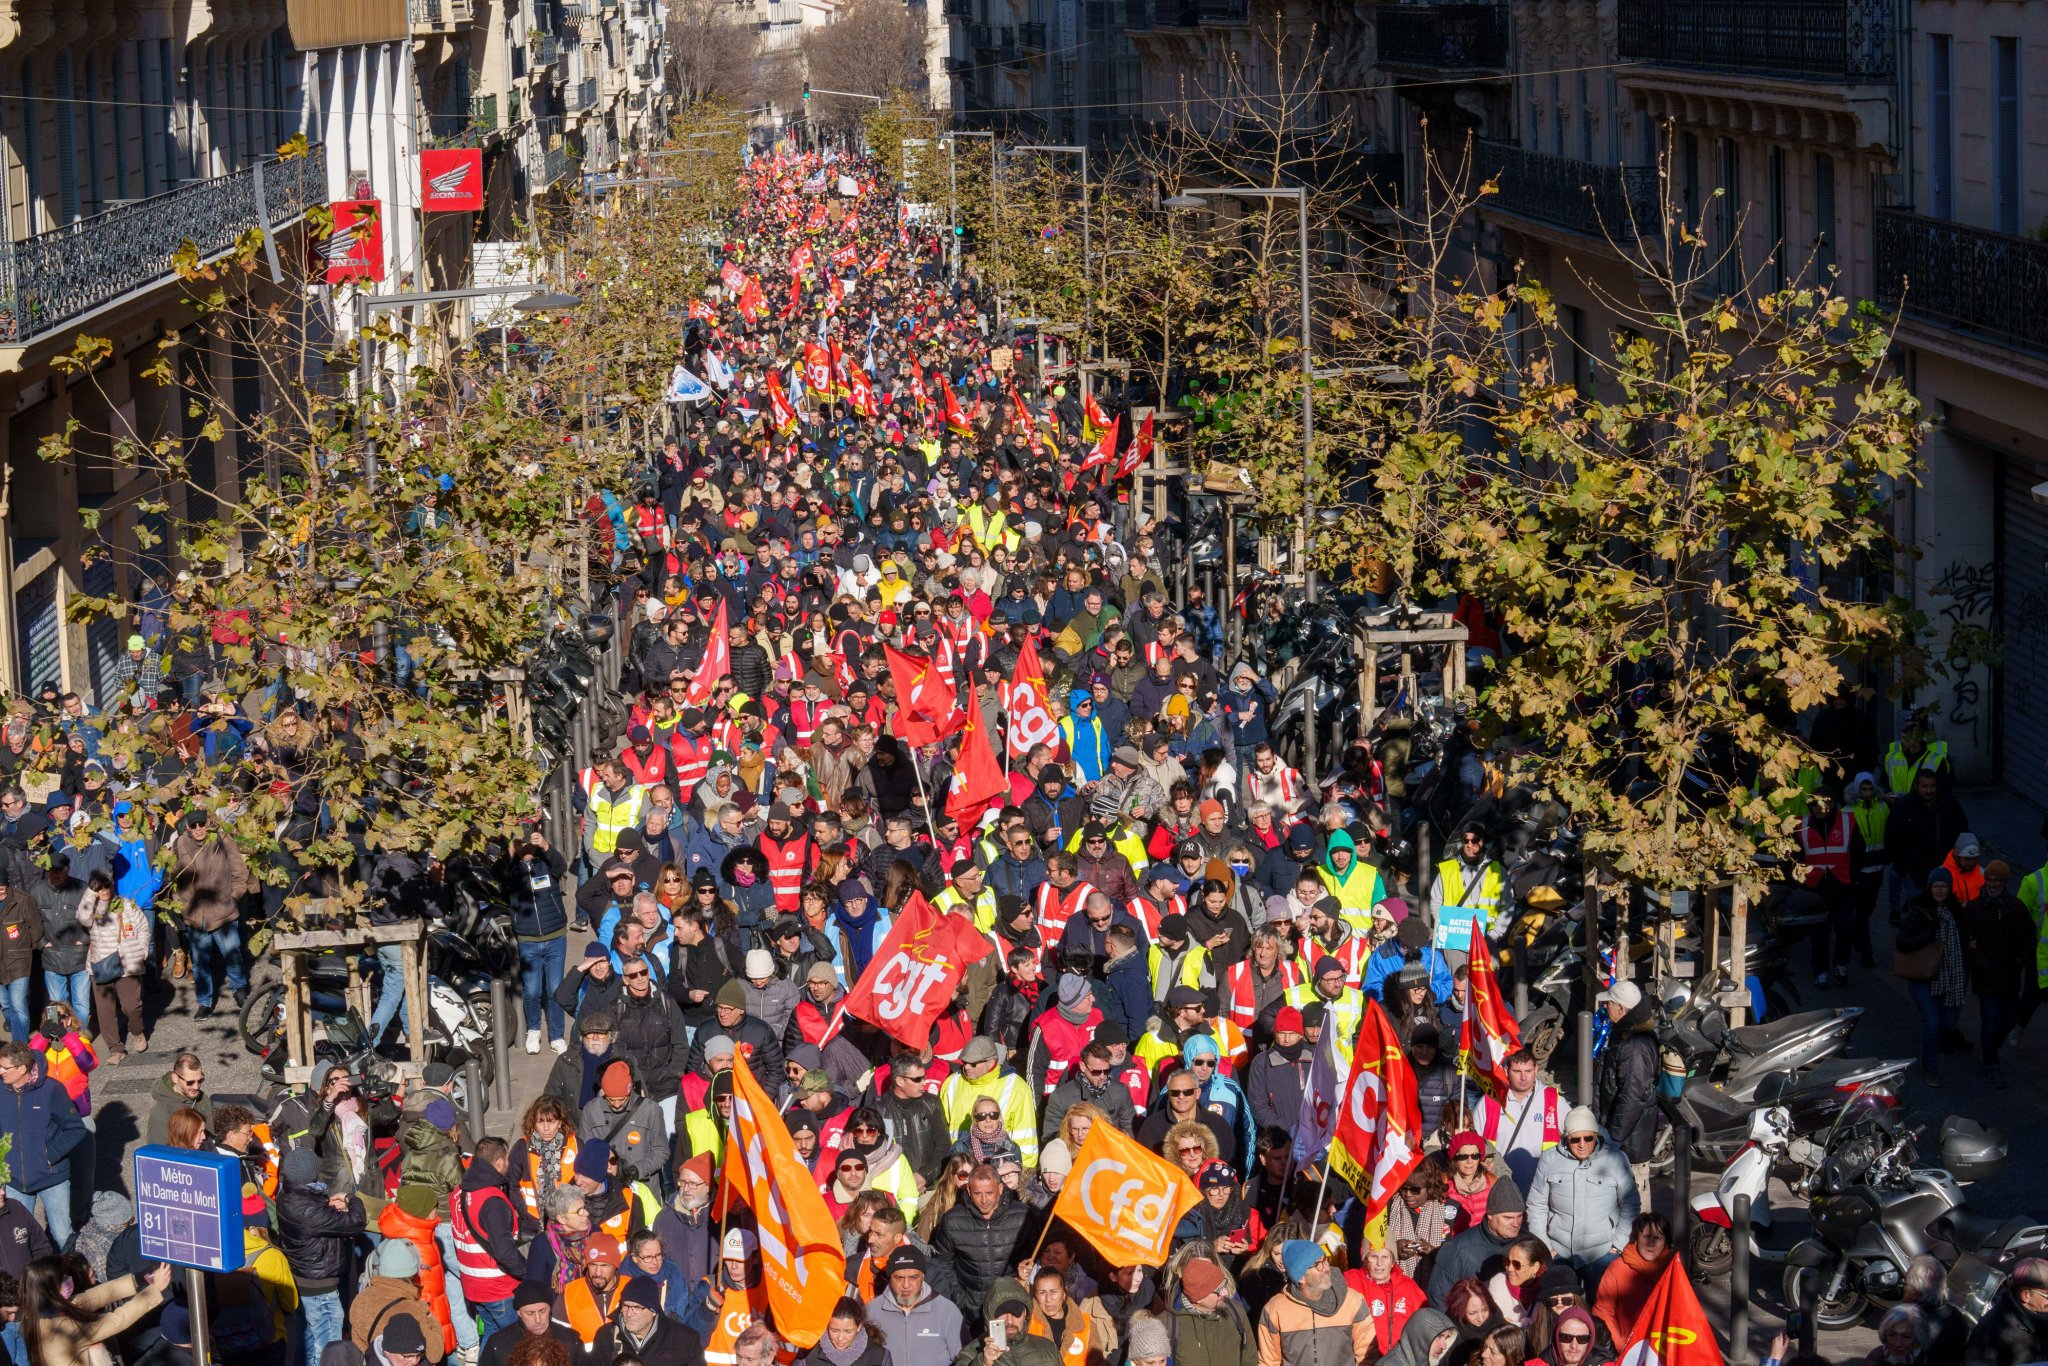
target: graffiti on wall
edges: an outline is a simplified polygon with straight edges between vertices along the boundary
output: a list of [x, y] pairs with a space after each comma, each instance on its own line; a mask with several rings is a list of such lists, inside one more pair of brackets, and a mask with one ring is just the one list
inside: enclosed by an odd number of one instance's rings
[[1996, 576], [1994, 566], [1953, 561], [1943, 568], [1929, 588], [1930, 596], [1944, 601], [1938, 616], [1947, 623], [1947, 639], [1943, 648], [1945, 691], [1939, 706], [1945, 734], [1951, 743], [1979, 749], [1986, 743], [1987, 715], [1985, 703], [1991, 668], [1996, 664], [1996, 641], [1993, 634], [1993, 614], [1996, 603]]

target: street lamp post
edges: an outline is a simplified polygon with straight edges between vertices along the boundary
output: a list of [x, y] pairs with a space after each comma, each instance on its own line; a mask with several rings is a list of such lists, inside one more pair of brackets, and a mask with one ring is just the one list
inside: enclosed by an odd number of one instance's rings
[[[1205, 208], [1208, 197], [1254, 198], [1272, 200], [1292, 200], [1297, 206], [1299, 242], [1300, 348], [1302, 380], [1302, 473], [1303, 481], [1301, 523], [1304, 600], [1313, 605], [1317, 594], [1312, 559], [1314, 504], [1312, 480], [1312, 453], [1314, 434], [1313, 391], [1316, 375], [1312, 352], [1312, 315], [1309, 269], [1308, 192], [1304, 187], [1241, 187], [1184, 189], [1181, 194], [1161, 200], [1162, 207], [1173, 211]], [[1304, 776], [1315, 785], [1315, 730], [1317, 709], [1312, 698], [1304, 717]], [[1234, 599], [1234, 584], [1227, 590]]]

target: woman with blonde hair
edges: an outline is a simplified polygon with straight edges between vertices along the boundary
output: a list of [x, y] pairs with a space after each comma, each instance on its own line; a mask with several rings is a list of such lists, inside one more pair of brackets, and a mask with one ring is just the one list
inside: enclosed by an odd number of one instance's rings
[[1070, 1155], [1079, 1153], [1082, 1145], [1094, 1124], [1105, 1119], [1105, 1113], [1092, 1103], [1081, 1101], [1074, 1104], [1065, 1112], [1060, 1121], [1058, 1137], [1065, 1142]]
[[1214, 1133], [1207, 1124], [1198, 1119], [1182, 1121], [1171, 1126], [1166, 1132], [1163, 1143], [1164, 1155], [1182, 1169], [1192, 1181], [1207, 1165], [1220, 1159], [1220, 1148]]
[[968, 1178], [975, 1166], [974, 1160], [963, 1153], [953, 1153], [947, 1157], [939, 1177], [931, 1186], [920, 1205], [913, 1228], [918, 1237], [929, 1244], [944, 1213], [958, 1203], [963, 1194]]

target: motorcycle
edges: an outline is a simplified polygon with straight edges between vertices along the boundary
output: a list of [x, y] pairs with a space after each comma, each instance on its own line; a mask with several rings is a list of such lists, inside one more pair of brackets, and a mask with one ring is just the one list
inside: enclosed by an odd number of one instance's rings
[[1785, 1266], [1793, 1249], [1812, 1234], [1812, 1224], [1803, 1212], [1774, 1210], [1769, 1201], [1769, 1183], [1774, 1176], [1784, 1181], [1794, 1195], [1809, 1201], [1832, 1142], [1841, 1142], [1843, 1135], [1878, 1125], [1899, 1108], [1896, 1093], [1885, 1078], [1856, 1084], [1845, 1100], [1834, 1091], [1832, 1106], [1813, 1105], [1803, 1117], [1781, 1102], [1751, 1112], [1747, 1139], [1732, 1156], [1715, 1189], [1692, 1197], [1694, 1220], [1688, 1239], [1687, 1261], [1694, 1275], [1717, 1276], [1725, 1274], [1733, 1262], [1736, 1203], [1740, 1196], [1750, 1197], [1749, 1254], [1753, 1264]]
[[1818, 1327], [1834, 1330], [1855, 1326], [1871, 1303], [1890, 1304], [1900, 1300], [1907, 1264], [1917, 1255], [1955, 1247], [1957, 1234], [1982, 1246], [1995, 1240], [2002, 1225], [1969, 1212], [1961, 1186], [1997, 1173], [2008, 1154], [2002, 1133], [1953, 1115], [1939, 1129], [1940, 1168], [1915, 1166], [1917, 1129], [1881, 1122], [1831, 1144], [1815, 1181], [1811, 1235], [1789, 1251], [1782, 1289], [1788, 1305], [1811, 1312]]

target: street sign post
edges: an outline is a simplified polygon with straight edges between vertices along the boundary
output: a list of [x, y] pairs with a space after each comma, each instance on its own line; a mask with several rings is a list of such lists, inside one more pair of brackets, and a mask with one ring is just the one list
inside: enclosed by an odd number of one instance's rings
[[233, 1272], [244, 1266], [241, 1161], [232, 1155], [187, 1150], [151, 1144], [136, 1150], [133, 1174], [140, 1256], [185, 1267], [194, 1360], [208, 1360], [208, 1334], [204, 1273]]

